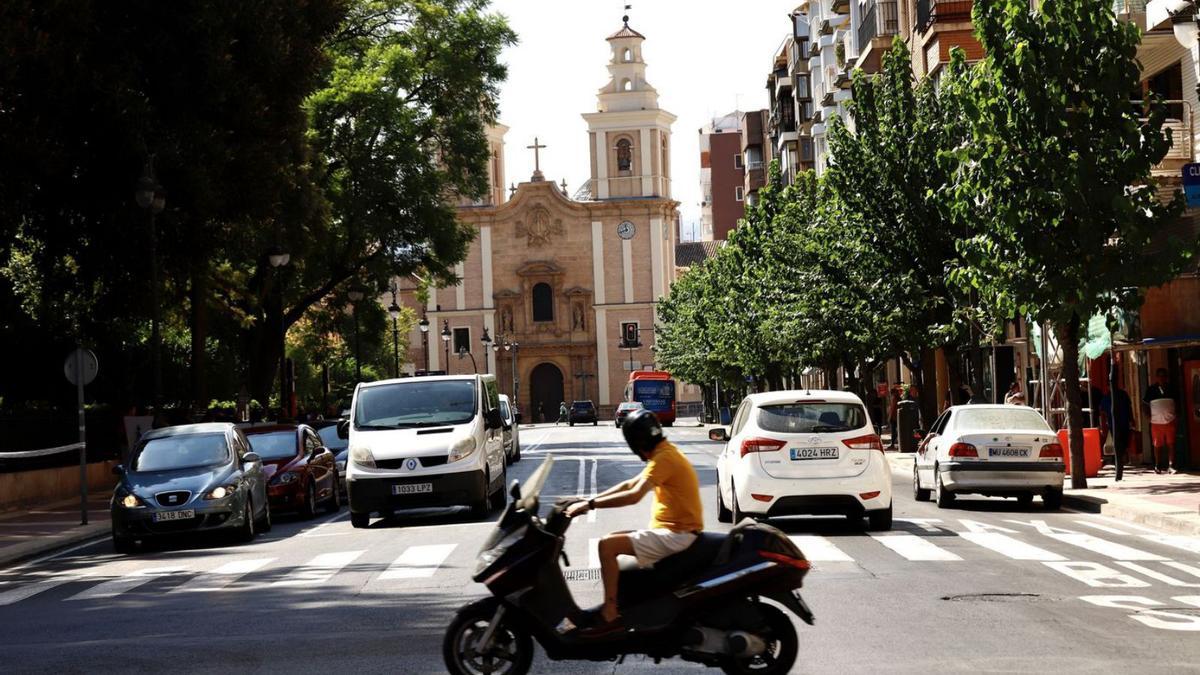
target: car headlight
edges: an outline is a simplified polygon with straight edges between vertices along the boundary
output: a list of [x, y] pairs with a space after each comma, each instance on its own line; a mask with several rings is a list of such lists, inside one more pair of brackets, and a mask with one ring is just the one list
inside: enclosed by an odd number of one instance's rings
[[218, 486], [205, 495], [205, 499], [212, 500], [216, 500], [223, 499], [232, 495], [236, 491], [237, 487], [236, 485], [226, 485], [224, 486]]
[[121, 505], [126, 508], [137, 508], [143, 505], [140, 499], [136, 496], [132, 494], [127, 494], [120, 501]]
[[456, 462], [469, 456], [478, 448], [474, 437], [467, 437], [455, 443], [451, 446], [449, 451], [448, 462]]
[[372, 453], [368, 448], [359, 446], [351, 449], [350, 454], [351, 461], [360, 466], [370, 468], [375, 468], [375, 460]]
[[285, 472], [276, 476], [273, 482], [280, 484], [290, 484], [299, 480], [299, 475], [293, 472]]

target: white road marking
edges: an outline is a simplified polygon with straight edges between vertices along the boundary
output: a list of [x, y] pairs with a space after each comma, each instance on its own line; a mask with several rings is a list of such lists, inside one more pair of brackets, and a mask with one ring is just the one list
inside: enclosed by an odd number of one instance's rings
[[1121, 535], [1129, 535], [1130, 533], [1126, 531], [1120, 530], [1101, 524], [1085, 520], [1077, 520], [1076, 522], [1080, 524], [1112, 534]]
[[854, 562], [852, 558], [824, 537], [815, 535], [792, 535], [788, 537], [799, 547], [806, 559], [816, 562]]
[[115, 597], [159, 578], [173, 575], [185, 571], [185, 568], [175, 566], [144, 569], [127, 575], [98, 584], [66, 599], [67, 600], [89, 600]]
[[1051, 561], [1064, 561], [1064, 557], [1052, 552], [1025, 543], [1007, 535], [995, 532], [959, 532], [959, 536], [980, 546], [994, 551], [1011, 559], [1020, 560]]
[[[1146, 576], [1168, 584], [1172, 586], [1197, 588], [1200, 587], [1200, 582], [1191, 582], [1178, 579], [1136, 563], [1127, 561], [1118, 561], [1117, 564], [1140, 573]], [[1172, 561], [1167, 561], [1165, 564], [1190, 574], [1200, 579], [1200, 568], [1196, 568], [1185, 564]]]
[[578, 466], [577, 489], [574, 496], [581, 496], [586, 494], [586, 476], [585, 472], [586, 468], [586, 459], [581, 458], [579, 461]]
[[1144, 526], [1138, 524], [1099, 514], [1073, 509], [1066, 506], [1061, 509], [1064, 511], [1086, 515], [1094, 519], [1102, 519], [1125, 528], [1147, 533], [1157, 534], [1161, 534], [1160, 530]]
[[249, 559], [235, 560], [210, 571], [196, 576], [191, 580], [174, 589], [171, 593], [188, 592], [212, 592], [224, 590], [246, 575], [258, 570], [274, 560], [276, 558], [264, 558], [262, 559]]
[[[590, 497], [595, 497], [597, 494], [597, 476], [598, 460], [593, 457], [590, 475]], [[595, 510], [590, 510], [587, 515], [588, 522], [596, 522], [596, 514]]]
[[1092, 587], [1109, 587], [1132, 588], [1149, 587], [1151, 584], [1108, 567], [1099, 563], [1079, 561], [1068, 561], [1066, 562], [1044, 562], [1045, 565]]
[[316, 585], [324, 582], [363, 553], [365, 552], [361, 550], [329, 553], [318, 555], [306, 564], [296, 570], [286, 578], [275, 582], [273, 585], [280, 586]]
[[67, 574], [48, 578], [35, 582], [23, 585], [7, 591], [0, 593], [0, 606], [12, 604], [65, 584], [86, 579], [88, 575]]
[[385, 580], [396, 579], [424, 578], [433, 576], [440, 566], [457, 546], [457, 544], [440, 544], [436, 545], [423, 545], [410, 547], [381, 574], [380, 578]]
[[588, 567], [592, 569], [599, 569], [601, 565], [598, 550], [600, 538], [589, 538], [588, 553]]
[[[1080, 599], [1101, 607], [1130, 611], [1129, 617], [1149, 627], [1166, 630], [1187, 631], [1200, 631], [1200, 617], [1148, 608], [1160, 606], [1162, 603], [1152, 599], [1140, 596], [1081, 596]], [[1200, 596], [1178, 596], [1171, 599], [1178, 602], [1200, 606]]]
[[1166, 535], [1156, 534], [1154, 535], [1140, 535], [1145, 539], [1157, 543], [1181, 549], [1196, 554], [1200, 554], [1200, 538], [1189, 537], [1178, 535]]
[[[1049, 526], [1042, 520], [1034, 520], [1027, 524], [1037, 529], [1039, 533], [1056, 540], [1100, 554], [1116, 560], [1149, 561], [1162, 561], [1167, 559], [1158, 555], [1106, 540], [1087, 534]], [[1010, 523], [1025, 524], [1010, 519]]]
[[349, 517], [349, 510], [330, 515], [315, 525], [304, 529], [295, 536], [306, 537], [313, 537], [336, 536], [350, 533], [349, 531], [332, 533], [325, 533], [320, 531], [325, 527], [332, 524], [337, 521]]
[[910, 534], [900, 534], [876, 535], [872, 534], [871, 537], [883, 545], [910, 561], [959, 561], [963, 559], [952, 552], [943, 549], [932, 543], [926, 538]]

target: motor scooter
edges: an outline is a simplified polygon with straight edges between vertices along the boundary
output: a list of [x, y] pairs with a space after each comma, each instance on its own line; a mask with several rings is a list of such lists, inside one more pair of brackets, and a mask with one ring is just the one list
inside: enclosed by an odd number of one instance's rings
[[443, 642], [443, 657], [448, 671], [455, 675], [524, 675], [532, 664], [535, 638], [550, 659], [608, 661], [639, 653], [655, 660], [677, 657], [732, 673], [781, 674], [789, 672], [798, 655], [798, 638], [792, 622], [782, 609], [763, 600], [774, 600], [810, 626], [815, 619], [798, 591], [811, 565], [794, 543], [778, 529], [746, 519], [727, 534], [705, 532], [688, 548], [644, 570], [622, 563], [618, 588], [618, 604], [622, 619], [619, 630], [600, 632], [585, 630], [599, 618], [596, 609], [584, 610], [575, 603], [559, 563], [571, 566], [562, 548], [571, 520], [565, 513], [569, 500], [554, 505], [545, 519], [540, 518], [538, 496], [554, 462], [549, 455], [522, 486], [513, 480], [510, 494], [513, 498], [480, 552], [473, 579], [486, 585], [492, 596], [462, 606], [448, 627]]

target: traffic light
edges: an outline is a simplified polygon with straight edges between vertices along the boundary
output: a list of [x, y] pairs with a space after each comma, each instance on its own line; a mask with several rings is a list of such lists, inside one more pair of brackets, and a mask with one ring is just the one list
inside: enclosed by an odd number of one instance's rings
[[621, 325], [621, 346], [624, 348], [632, 348], [640, 346], [639, 337], [639, 328], [637, 322], [623, 322]]

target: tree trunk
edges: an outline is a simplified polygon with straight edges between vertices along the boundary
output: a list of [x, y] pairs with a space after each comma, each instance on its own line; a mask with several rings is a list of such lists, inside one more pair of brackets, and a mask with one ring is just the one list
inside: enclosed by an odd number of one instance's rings
[[1068, 321], [1055, 327], [1063, 355], [1062, 376], [1064, 391], [1067, 401], [1067, 414], [1072, 488], [1083, 489], [1087, 488], [1083, 450], [1084, 446], [1082, 400], [1080, 388], [1080, 371], [1078, 361], [1079, 334], [1081, 321], [1075, 314]]
[[943, 347], [946, 359], [949, 381], [949, 401], [950, 405], [956, 405], [960, 403], [959, 398], [959, 391], [963, 383], [963, 379], [961, 369], [961, 361], [957, 344], [948, 344]]
[[208, 302], [209, 286], [207, 258], [197, 255], [191, 266], [191, 286], [190, 291], [191, 313], [190, 319], [191, 347], [191, 407], [204, 406], [206, 409], [210, 401], [207, 380], [206, 342], [208, 331]]

